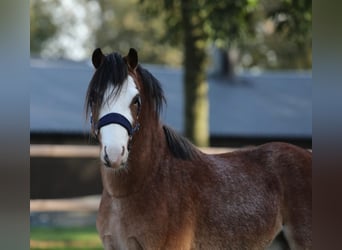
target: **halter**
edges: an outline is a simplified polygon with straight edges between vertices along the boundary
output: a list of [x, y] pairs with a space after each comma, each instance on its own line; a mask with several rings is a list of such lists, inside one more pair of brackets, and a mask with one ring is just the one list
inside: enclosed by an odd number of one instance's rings
[[[124, 116], [118, 113], [109, 113], [100, 118], [96, 125], [95, 126], [95, 133], [96, 137], [97, 137], [99, 130], [103, 127], [112, 124], [116, 124], [120, 125], [126, 129], [129, 136], [128, 149], [129, 151], [130, 149], [131, 141], [134, 134], [136, 132], [140, 129], [140, 125], [138, 121], [134, 127], [133, 127], [128, 119]], [[91, 124], [92, 122], [92, 117], [91, 119]]]
[[131, 124], [128, 120], [127, 118], [126, 118], [122, 115], [118, 113], [109, 113], [102, 117], [98, 122], [96, 126], [96, 130], [98, 131], [103, 127], [110, 124], [118, 124], [125, 128], [127, 131], [129, 136], [132, 136], [135, 131], [138, 130], [139, 126], [139, 124], [138, 124], [133, 128]]
[[116, 124], [120, 125], [126, 129], [130, 138], [132, 137], [135, 132], [139, 130], [140, 124], [138, 123], [133, 127], [128, 119], [122, 115], [118, 113], [110, 113], [108, 114], [107, 114], [101, 118], [100, 118], [98, 122], [95, 126], [96, 130], [95, 129], [95, 134], [97, 135], [99, 130], [103, 127], [108, 125], [111, 124]]

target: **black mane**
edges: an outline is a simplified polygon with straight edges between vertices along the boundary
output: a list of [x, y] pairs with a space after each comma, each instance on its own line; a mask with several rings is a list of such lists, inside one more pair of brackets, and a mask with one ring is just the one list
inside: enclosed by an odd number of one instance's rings
[[167, 143], [168, 147], [173, 155], [174, 157], [185, 160], [193, 160], [199, 157], [200, 152], [189, 140], [184, 137], [178, 134], [172, 129], [165, 125], [164, 124], [163, 128]]
[[166, 102], [166, 101], [163, 90], [160, 83], [150, 72], [139, 65], [138, 66], [137, 70], [141, 77], [143, 84], [145, 92], [145, 94], [150, 100], [154, 100], [154, 104], [155, 110], [158, 116], [159, 116], [163, 108], [163, 104], [167, 103]]

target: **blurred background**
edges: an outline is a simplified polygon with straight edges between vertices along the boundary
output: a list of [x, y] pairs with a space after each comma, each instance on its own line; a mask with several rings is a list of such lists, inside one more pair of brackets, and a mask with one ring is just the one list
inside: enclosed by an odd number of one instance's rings
[[[270, 141], [285, 141], [310, 149], [312, 144], [312, 2], [305, 0], [229, 0], [207, 1], [151, 0], [75, 0], [65, 1], [30, 0], [30, 47], [31, 57], [30, 80], [31, 95], [30, 112], [30, 149], [31, 249], [102, 249], [95, 228], [96, 213], [102, 188], [99, 170], [97, 142], [89, 136], [89, 121], [85, 120], [84, 101], [86, 90], [93, 73], [90, 57], [94, 49], [100, 46], [106, 54], [117, 51], [125, 55], [131, 46], [137, 49], [140, 63], [159, 79], [165, 92], [167, 103], [161, 119], [206, 151], [231, 150], [250, 145], [257, 145]], [[199, 96], [190, 94], [201, 88], [203, 94]], [[200, 112], [190, 113], [196, 106]]]

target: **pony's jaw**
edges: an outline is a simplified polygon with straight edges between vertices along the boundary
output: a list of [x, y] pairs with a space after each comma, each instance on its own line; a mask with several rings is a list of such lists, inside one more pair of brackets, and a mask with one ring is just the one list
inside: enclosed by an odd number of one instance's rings
[[[100, 143], [101, 147], [100, 158], [104, 166], [113, 168], [118, 169], [116, 168], [124, 167], [127, 162], [128, 156], [128, 144], [130, 139], [128, 133], [126, 129], [120, 125], [116, 124], [110, 124], [105, 126], [100, 129], [99, 134]], [[104, 103], [101, 108], [99, 116], [100, 118], [107, 114], [112, 113], [118, 113], [126, 117], [131, 124], [133, 123], [133, 119], [130, 107], [132, 100], [138, 93], [136, 86], [132, 77], [128, 76], [122, 88], [120, 93], [116, 96], [111, 96], [113, 89], [109, 89], [105, 92], [104, 99]]]

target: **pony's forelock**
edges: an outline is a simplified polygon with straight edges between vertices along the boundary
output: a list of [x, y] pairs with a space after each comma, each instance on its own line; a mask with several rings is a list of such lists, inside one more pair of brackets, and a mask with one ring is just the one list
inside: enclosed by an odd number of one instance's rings
[[104, 99], [105, 92], [109, 87], [113, 87], [113, 90], [111, 94], [108, 98], [120, 93], [124, 82], [128, 75], [127, 66], [122, 56], [117, 53], [112, 53], [112, 54], [105, 56], [105, 60], [103, 62], [95, 72], [91, 80], [87, 91], [85, 104], [86, 106], [86, 115], [88, 119], [91, 111], [94, 120], [98, 119], [99, 110], [103, 102], [109, 101]]
[[[101, 105], [114, 95], [119, 95], [123, 85], [128, 76], [128, 68], [125, 59], [118, 53], [115, 52], [106, 56], [103, 62], [95, 72], [91, 80], [87, 91], [85, 104], [86, 112], [86, 118], [89, 118], [90, 113], [92, 113], [92, 120], [97, 121]], [[146, 99], [153, 102], [156, 114], [159, 116], [163, 108], [164, 103], [166, 103], [165, 97], [159, 81], [147, 70], [138, 64], [137, 71], [141, 79]], [[111, 86], [114, 88], [107, 100], [104, 100], [104, 92]]]

